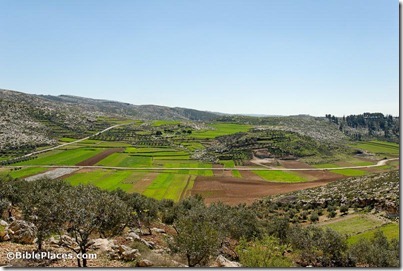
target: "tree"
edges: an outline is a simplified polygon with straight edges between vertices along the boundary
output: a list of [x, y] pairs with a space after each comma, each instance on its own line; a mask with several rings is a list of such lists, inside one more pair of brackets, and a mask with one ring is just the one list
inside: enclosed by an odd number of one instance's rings
[[260, 240], [256, 239], [256, 240], [248, 242], [243, 238], [240, 240], [239, 245], [235, 248], [239, 256], [240, 263], [245, 267], [292, 267], [292, 261], [283, 255], [289, 246], [285, 245], [281, 245], [278, 239], [272, 236], [265, 236]]
[[65, 211], [70, 207], [66, 205], [66, 199], [65, 197], [67, 190], [72, 187], [62, 180], [53, 180], [45, 178], [31, 183], [29, 192], [25, 193], [22, 206], [22, 210], [25, 220], [34, 223], [37, 228], [37, 237], [36, 242], [38, 251], [42, 251], [42, 244], [45, 239], [53, 233], [59, 233], [65, 220]]
[[311, 222], [313, 223], [318, 221], [319, 219], [318, 213], [316, 212], [312, 212], [310, 218]]
[[352, 264], [347, 256], [346, 251], [347, 247], [346, 238], [335, 231], [328, 228], [324, 230], [318, 227], [310, 226], [305, 228], [299, 227], [294, 227], [290, 228], [289, 235], [290, 244], [291, 244], [299, 258], [299, 263], [304, 266], [308, 265], [319, 266], [351, 266]]
[[9, 176], [3, 176], [0, 180], [0, 200], [3, 211], [8, 210], [8, 217], [11, 218], [12, 216], [12, 207], [21, 204], [28, 184], [26, 181], [18, 179], [13, 179]]
[[370, 239], [361, 239], [356, 243], [351, 246], [349, 250], [353, 258], [361, 265], [366, 265], [370, 267], [398, 267], [400, 264], [399, 256], [400, 248], [398, 239], [393, 239], [392, 241], [388, 241], [382, 231], [379, 230], [375, 232], [375, 235]]
[[176, 232], [172, 242], [169, 243], [172, 251], [177, 252], [185, 256], [189, 267], [202, 266], [207, 263], [211, 255], [216, 254], [221, 245], [220, 233], [209, 220], [206, 215], [206, 207], [196, 206], [188, 211], [186, 215], [182, 215], [174, 222], [173, 226]]
[[346, 215], [348, 213], [349, 207], [346, 205], [341, 205], [340, 208], [340, 212], [344, 215]]
[[[86, 254], [87, 250], [90, 245], [90, 236], [92, 233], [99, 232], [109, 236], [116, 235], [122, 231], [128, 219], [127, 205], [117, 196], [90, 185], [80, 185], [69, 190], [67, 197], [66, 203], [69, 207], [66, 212], [67, 224], [67, 231], [73, 238], [78, 245], [78, 249], [71, 247], [67, 247], [78, 254]], [[82, 266], [87, 267], [87, 259], [82, 259]], [[77, 262], [78, 266], [81, 267], [81, 262], [78, 257]]]

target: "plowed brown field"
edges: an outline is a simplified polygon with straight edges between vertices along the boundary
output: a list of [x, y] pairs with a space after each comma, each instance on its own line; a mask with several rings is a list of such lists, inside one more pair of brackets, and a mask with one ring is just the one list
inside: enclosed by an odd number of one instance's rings
[[90, 166], [94, 165], [108, 156], [114, 153], [124, 151], [124, 148], [112, 148], [105, 150], [105, 151], [94, 156], [81, 162], [76, 164], [76, 166]]
[[[266, 181], [259, 176], [250, 171], [239, 171], [243, 178], [235, 178], [223, 173], [219, 166], [213, 166], [214, 176], [210, 177], [204, 176], [198, 176], [191, 192], [192, 195], [198, 194], [202, 195], [206, 203], [218, 202], [219, 201], [232, 205], [243, 203], [249, 204], [258, 199], [266, 196], [285, 193], [324, 185], [330, 182], [343, 178], [344, 176], [339, 174], [333, 173], [326, 170], [298, 171], [298, 174], [305, 177], [308, 181], [299, 183], [278, 183]], [[311, 166], [302, 162], [289, 160], [285, 161], [280, 162], [284, 168], [311, 168]]]

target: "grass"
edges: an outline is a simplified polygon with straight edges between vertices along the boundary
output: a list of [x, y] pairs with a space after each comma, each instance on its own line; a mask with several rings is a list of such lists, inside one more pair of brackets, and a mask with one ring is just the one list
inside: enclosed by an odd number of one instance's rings
[[252, 172], [266, 180], [272, 182], [279, 182], [290, 183], [303, 182], [307, 180], [307, 179], [295, 173], [280, 171], [272, 171], [268, 170], [266, 171], [252, 171]]
[[72, 185], [85, 184], [92, 184], [102, 189], [109, 190], [113, 190], [119, 188], [125, 191], [131, 190], [132, 184], [128, 183], [124, 183], [124, 181], [131, 176], [133, 172], [129, 171], [105, 170], [96, 170], [89, 172], [80, 172], [68, 177], [66, 180]]
[[242, 176], [238, 170], [232, 170], [232, 174], [233, 176], [238, 178], [242, 178]]
[[210, 125], [211, 129], [213, 130], [208, 130], [194, 131], [191, 136], [191, 137], [196, 138], [204, 138], [209, 139], [214, 138], [220, 136], [238, 133], [239, 132], [246, 132], [251, 128], [254, 126], [249, 125], [230, 123], [215, 123]]
[[344, 175], [345, 176], [362, 176], [368, 174], [368, 172], [363, 170], [353, 169], [336, 169], [334, 170], [330, 170], [330, 172], [331, 172]]
[[60, 138], [59, 141], [65, 143], [67, 143], [72, 142], [77, 140], [78, 139], [64, 137], [62, 138]]
[[105, 150], [104, 148], [77, 148], [75, 149], [61, 150], [61, 149], [53, 151], [48, 152], [43, 154], [40, 154], [38, 158], [14, 164], [17, 165], [74, 165], [91, 157]]
[[137, 156], [130, 155], [126, 153], [113, 153], [104, 159], [98, 162], [97, 165], [107, 166], [128, 167], [151, 167], [151, 163], [152, 159], [151, 157]]
[[9, 171], [9, 175], [14, 178], [21, 178], [30, 176], [38, 174], [46, 171], [48, 169], [46, 168], [41, 168], [33, 167], [31, 168], [25, 168], [18, 170]]
[[168, 125], [175, 125], [180, 124], [180, 121], [168, 120], [157, 120], [152, 122], [152, 126], [159, 127], [157, 126]]
[[193, 142], [189, 143], [180, 143], [190, 151], [200, 150], [205, 148], [201, 143], [197, 142]]
[[395, 223], [390, 223], [382, 225], [382, 226], [375, 229], [369, 230], [359, 234], [351, 236], [347, 239], [347, 243], [350, 245], [356, 243], [358, 240], [363, 239], [368, 239], [373, 238], [374, 235], [377, 230], [381, 230], [384, 234], [389, 240], [394, 239], [399, 239], [399, 233], [400, 229], [399, 228], [399, 224]]
[[365, 216], [355, 216], [353, 217], [332, 223], [328, 224], [322, 226], [325, 228], [330, 228], [342, 234], [346, 234], [348, 236], [356, 235], [363, 232], [373, 229], [382, 225], [382, 222], [378, 220]]
[[399, 144], [388, 142], [374, 140], [374, 141], [365, 142], [361, 143], [353, 144], [352, 146], [372, 153], [386, 155], [399, 155]]
[[349, 163], [355, 166], [363, 166], [374, 165], [375, 163], [370, 161], [366, 161], [355, 158], [352, 158], [348, 160]]
[[[354, 169], [333, 169], [328, 171], [346, 176], [362, 176], [368, 174], [368, 172], [364, 170]], [[322, 164], [317, 164], [313, 165], [313, 167], [318, 168], [336, 168], [343, 167], [334, 163], [324, 163]], [[356, 164], [351, 166], [359, 166], [372, 165], [373, 163], [365, 161], [362, 161], [358, 159], [354, 160], [353, 158], [348, 162], [354, 163]]]
[[146, 196], [154, 198], [158, 200], [165, 199], [171, 199], [175, 201], [179, 201], [181, 195], [185, 188], [190, 177], [189, 175], [185, 175], [166, 173], [160, 173], [154, 180], [151, 185], [149, 185], [143, 194]]
[[222, 165], [226, 168], [234, 168], [235, 166], [235, 164], [233, 160], [220, 160], [220, 164], [224, 164]]

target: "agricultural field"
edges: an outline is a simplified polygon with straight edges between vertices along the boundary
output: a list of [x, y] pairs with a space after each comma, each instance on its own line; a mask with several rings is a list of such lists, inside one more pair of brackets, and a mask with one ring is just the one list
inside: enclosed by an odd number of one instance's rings
[[193, 132], [191, 136], [198, 139], [210, 139], [215, 138], [221, 136], [233, 134], [240, 132], [246, 132], [254, 126], [249, 125], [232, 123], [215, 123], [210, 125], [210, 130], [198, 131]]
[[374, 154], [395, 157], [399, 156], [399, 145], [395, 143], [382, 141], [373, 140], [373, 141], [366, 142], [360, 143], [352, 144], [353, 147], [367, 151]]
[[15, 164], [16, 166], [21, 165], [75, 165], [100, 153], [106, 149], [104, 148], [100, 148], [82, 147], [84, 148], [64, 149], [60, 149], [41, 154], [38, 155], [38, 158], [32, 160], [21, 162]]
[[369, 230], [355, 235], [350, 236], [347, 240], [348, 244], [353, 244], [357, 242], [358, 240], [363, 239], [368, 239], [373, 237], [375, 233], [375, 232], [379, 230], [383, 232], [384, 234], [389, 240], [394, 239], [399, 239], [400, 234], [400, 230], [399, 223], [390, 222], [374, 229]]
[[[215, 122], [198, 125], [196, 130], [191, 123], [161, 120], [148, 122], [122, 121], [115, 122], [127, 124], [96, 135], [88, 139], [74, 143], [75, 138], [64, 136], [59, 138], [60, 143], [73, 143], [61, 148], [39, 154], [36, 158], [14, 163], [14, 167], [33, 166], [13, 171], [8, 171], [13, 178], [22, 178], [41, 173], [47, 170], [44, 166], [78, 166], [83, 168], [62, 178], [74, 185], [81, 183], [90, 183], [107, 190], [120, 188], [128, 192], [137, 192], [157, 199], [168, 198], [176, 201], [185, 196], [198, 193], [206, 197], [207, 201], [213, 200], [227, 201], [233, 203], [249, 202], [253, 199], [269, 195], [293, 191], [307, 187], [316, 187], [348, 176], [361, 176], [382, 170], [389, 170], [398, 166], [398, 160], [379, 168], [337, 169], [341, 167], [374, 165], [376, 160], [365, 159], [344, 153], [334, 155], [334, 162], [325, 162], [313, 164], [306, 163], [301, 160], [282, 160], [282, 155], [290, 151], [296, 153], [311, 155], [317, 153], [313, 139], [292, 132], [264, 130], [252, 131], [255, 126], [248, 124], [222, 122]], [[278, 170], [253, 170], [262, 167], [257, 163], [251, 163], [247, 151], [272, 145], [268, 150], [277, 152], [272, 164], [265, 165]], [[364, 148], [384, 154], [398, 154], [398, 144], [376, 141], [355, 143], [353, 148]], [[282, 168], [294, 168], [313, 169], [302, 171], [287, 171]], [[229, 158], [220, 159], [223, 153], [228, 153]], [[297, 145], [305, 143], [303, 151]], [[323, 168], [337, 168], [330, 170], [316, 170]], [[240, 193], [244, 195], [238, 198], [233, 196]], [[314, 159], [320, 162], [320, 155]], [[326, 146], [318, 144], [320, 148]]]
[[298, 174], [299, 173], [280, 171], [255, 171], [251, 171], [265, 180], [271, 182], [277, 182], [292, 183], [305, 182], [306, 180], [307, 179], [303, 177]]
[[374, 233], [378, 230], [382, 231], [388, 239], [396, 238], [399, 239], [399, 223], [390, 222], [386, 223], [378, 218], [371, 215], [351, 215], [339, 221], [331, 222], [321, 226], [321, 227], [326, 228], [330, 228], [338, 232], [347, 236], [347, 241], [349, 245], [356, 243], [359, 239], [363, 238], [368, 239], [373, 237]]

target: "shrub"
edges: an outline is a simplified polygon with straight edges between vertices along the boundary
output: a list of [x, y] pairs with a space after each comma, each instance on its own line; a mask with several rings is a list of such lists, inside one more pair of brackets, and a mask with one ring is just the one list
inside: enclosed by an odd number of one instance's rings
[[287, 245], [281, 245], [278, 239], [272, 236], [264, 236], [263, 239], [247, 242], [246, 239], [241, 239], [239, 244], [236, 248], [236, 252], [238, 253], [240, 262], [244, 267], [292, 267], [292, 261], [283, 255], [287, 249]]

